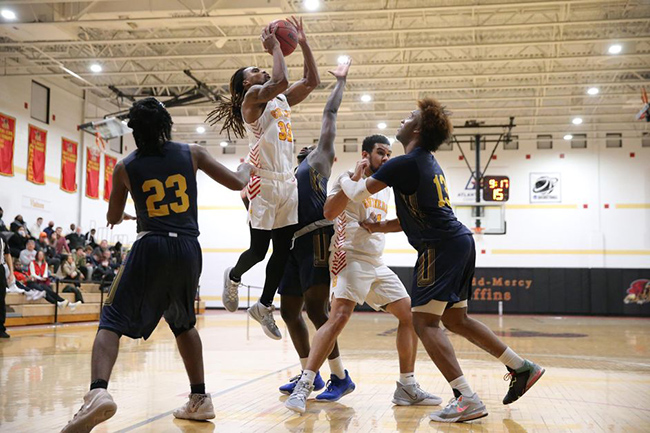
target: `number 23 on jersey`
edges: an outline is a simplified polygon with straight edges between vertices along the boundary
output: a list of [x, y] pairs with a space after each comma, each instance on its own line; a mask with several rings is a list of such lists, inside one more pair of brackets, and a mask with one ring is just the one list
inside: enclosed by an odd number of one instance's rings
[[[170, 211], [179, 214], [187, 211], [190, 205], [187, 193], [187, 185], [186, 178], [178, 173], [167, 178], [164, 183], [157, 179], [150, 179], [145, 181], [142, 185], [142, 191], [146, 193], [153, 190], [153, 194], [148, 197], [146, 201], [147, 211], [150, 218], [159, 217], [170, 215]], [[164, 200], [166, 193], [165, 187], [169, 189], [174, 188], [175, 195], [180, 201], [167, 204], [159, 204]]]

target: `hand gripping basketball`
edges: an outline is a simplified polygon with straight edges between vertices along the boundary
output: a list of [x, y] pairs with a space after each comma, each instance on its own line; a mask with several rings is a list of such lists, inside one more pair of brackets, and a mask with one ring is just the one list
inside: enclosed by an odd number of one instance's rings
[[[293, 53], [299, 42], [304, 42], [305, 38], [304, 31], [302, 31], [302, 24], [293, 18], [296, 23], [295, 26], [292, 22], [285, 20], [277, 20], [270, 23], [268, 27], [275, 35], [280, 45], [282, 52], [285, 57]], [[300, 25], [298, 31], [296, 25]]]
[[272, 55], [275, 47], [279, 46], [279, 42], [275, 35], [277, 27], [273, 27], [271, 24], [263, 29], [262, 33], [260, 37], [264, 50], [268, 53]]

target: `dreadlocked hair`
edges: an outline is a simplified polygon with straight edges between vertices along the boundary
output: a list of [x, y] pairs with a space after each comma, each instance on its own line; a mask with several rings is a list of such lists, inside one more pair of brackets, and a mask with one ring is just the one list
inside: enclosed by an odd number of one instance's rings
[[223, 122], [220, 132], [221, 133], [225, 130], [230, 140], [232, 134], [239, 138], [243, 138], [246, 134], [242, 112], [242, 106], [245, 94], [244, 85], [244, 71], [248, 68], [242, 67], [233, 74], [230, 80], [230, 98], [222, 98], [214, 110], [209, 113], [206, 121], [212, 126], [218, 123]]
[[420, 110], [420, 135], [422, 146], [431, 152], [435, 152], [442, 144], [450, 139], [453, 131], [453, 127], [449, 117], [450, 113], [436, 99], [426, 97], [418, 101], [418, 106]]
[[128, 126], [133, 129], [133, 134], [137, 148], [137, 156], [162, 155], [163, 151], [163, 145], [171, 139], [171, 128], [173, 124], [172, 118], [162, 103], [152, 96], [138, 101], [133, 104], [129, 111], [129, 119]]

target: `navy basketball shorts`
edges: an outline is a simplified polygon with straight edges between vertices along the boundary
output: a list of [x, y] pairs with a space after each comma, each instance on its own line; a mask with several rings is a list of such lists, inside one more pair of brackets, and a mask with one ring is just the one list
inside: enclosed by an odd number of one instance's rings
[[135, 339], [140, 338], [147, 339], [155, 329], [163, 315], [172, 331], [177, 335], [194, 327], [196, 321], [194, 303], [202, 267], [202, 257], [200, 245], [196, 237], [185, 236], [171, 237], [160, 234], [149, 234], [135, 242], [112, 284], [101, 314], [99, 329], [106, 329]]
[[319, 228], [296, 239], [288, 260], [278, 291], [279, 295], [296, 296], [301, 296], [311, 287], [318, 285], [330, 286], [329, 260], [329, 251], [330, 241], [334, 231], [333, 226]]
[[450, 308], [456, 303], [467, 301], [470, 293], [472, 281], [474, 276], [476, 255], [474, 239], [470, 233], [421, 247], [418, 253], [418, 259], [414, 269], [412, 285], [412, 307], [421, 307], [433, 300], [449, 303], [446, 308]]

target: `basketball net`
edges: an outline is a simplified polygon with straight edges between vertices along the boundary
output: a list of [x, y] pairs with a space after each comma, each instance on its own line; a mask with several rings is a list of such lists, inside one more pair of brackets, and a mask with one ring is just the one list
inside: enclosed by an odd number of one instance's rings
[[104, 152], [106, 149], [106, 143], [104, 140], [101, 136], [99, 132], [96, 132], [95, 137], [95, 143], [97, 147], [100, 152]]

